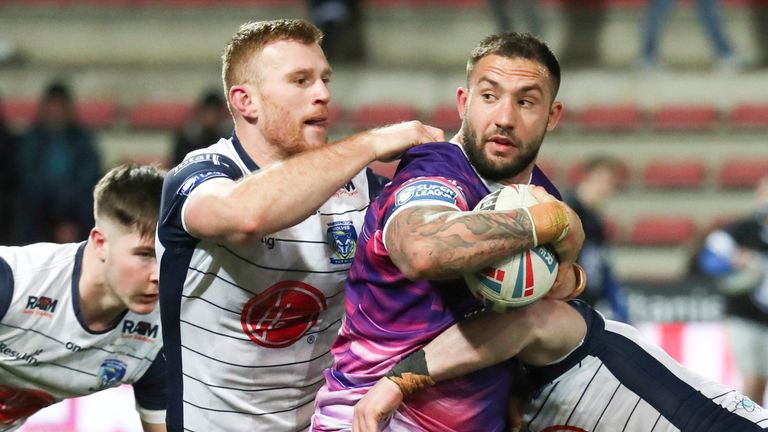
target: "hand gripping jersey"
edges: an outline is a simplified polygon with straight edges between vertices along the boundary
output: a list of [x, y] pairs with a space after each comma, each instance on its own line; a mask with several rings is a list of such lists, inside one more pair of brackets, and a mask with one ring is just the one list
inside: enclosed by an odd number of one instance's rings
[[[394, 179], [371, 205], [358, 244], [358, 254], [351, 268], [346, 288], [346, 317], [333, 348], [334, 364], [325, 374], [327, 383], [318, 393], [313, 428], [319, 431], [348, 429], [352, 418], [352, 408], [359, 398], [401, 358], [420, 348], [458, 320], [479, 308], [462, 279], [432, 281], [424, 280], [412, 281], [407, 279], [392, 262], [384, 245], [383, 235], [386, 224], [400, 209], [417, 205], [444, 205], [463, 211], [471, 210], [487, 193], [503, 186], [482, 180], [469, 163], [460, 146], [450, 143], [432, 143], [414, 147], [404, 155]], [[504, 430], [508, 397], [511, 385], [509, 369], [504, 363], [474, 373], [465, 377], [444, 382], [405, 398], [397, 416], [405, 419], [402, 430], [421, 431], [436, 431], [487, 432]], [[558, 192], [537, 167], [530, 182], [542, 186], [559, 198]], [[398, 430], [391, 422], [388, 430]]]
[[680, 365], [660, 348], [650, 343], [633, 327], [614, 321], [606, 320], [596, 311], [581, 301], [569, 302], [586, 320], [588, 329], [583, 344], [560, 363], [540, 368], [529, 367], [528, 372], [534, 383], [541, 386], [525, 409], [523, 432], [553, 432], [562, 431], [585, 432], [617, 431], [636, 432], [712, 432], [737, 431], [741, 432], [762, 431], [768, 428], [768, 413], [748, 398], [716, 382], [711, 381]]
[[167, 175], [164, 187], [157, 244], [160, 267], [161, 305], [169, 367], [169, 392], [168, 427], [170, 431], [294, 431], [308, 429], [316, 392], [323, 381], [322, 371], [331, 364], [330, 347], [337, 334], [343, 312], [343, 284], [356, 250], [356, 241], [372, 192], [368, 187], [378, 181], [369, 171], [362, 171], [336, 193], [312, 215], [297, 225], [267, 236], [254, 244], [238, 246], [194, 238], [186, 230], [182, 221], [184, 205], [200, 184], [208, 181], [237, 180], [259, 169], [234, 137], [193, 153]]
[[161, 351], [162, 343], [159, 312], [142, 315], [127, 312], [114, 328], [99, 333], [88, 330], [80, 315], [78, 286], [85, 244], [62, 244], [40, 243], [22, 247], [0, 247], [0, 430], [12, 430], [21, 426], [25, 419], [44, 407], [67, 398], [83, 396], [126, 383], [133, 384], [141, 418], [151, 423], [163, 423], [165, 415], [165, 365]]

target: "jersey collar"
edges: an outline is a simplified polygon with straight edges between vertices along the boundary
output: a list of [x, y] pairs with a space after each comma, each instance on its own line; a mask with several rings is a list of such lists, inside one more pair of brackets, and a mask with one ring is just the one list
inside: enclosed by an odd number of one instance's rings
[[247, 153], [240, 142], [234, 130], [231, 139], [232, 144], [236, 152], [242, 161], [249, 170], [253, 172], [259, 170], [259, 167]]

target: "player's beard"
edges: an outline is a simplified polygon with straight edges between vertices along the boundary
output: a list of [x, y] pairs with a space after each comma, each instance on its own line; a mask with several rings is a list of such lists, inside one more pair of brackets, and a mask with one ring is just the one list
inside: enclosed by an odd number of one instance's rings
[[512, 134], [505, 130], [499, 129], [489, 134], [485, 135], [479, 140], [466, 114], [462, 126], [462, 145], [471, 164], [482, 177], [494, 181], [500, 181], [510, 179], [518, 175], [533, 162], [535, 161], [547, 130], [531, 140], [518, 146], [519, 154], [508, 162], [495, 162], [490, 159], [485, 151], [485, 144], [490, 136], [501, 135], [517, 143]]
[[304, 133], [303, 123], [292, 115], [288, 110], [266, 100], [263, 103], [262, 117], [258, 120], [263, 123], [263, 135], [268, 142], [273, 145], [283, 158], [301, 153], [312, 147], [306, 140]]

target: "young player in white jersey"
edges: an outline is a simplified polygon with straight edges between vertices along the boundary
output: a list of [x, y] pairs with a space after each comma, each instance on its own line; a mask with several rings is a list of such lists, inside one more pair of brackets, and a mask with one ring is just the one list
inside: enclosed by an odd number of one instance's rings
[[133, 385], [139, 413], [145, 432], [165, 432], [165, 372], [159, 314], [156, 307], [158, 298], [158, 268], [154, 250], [154, 235], [164, 174], [153, 166], [126, 165], [114, 168], [99, 181], [94, 190], [95, 224], [86, 242], [75, 244], [39, 243], [21, 247], [0, 247], [0, 430], [7, 431], [18, 429], [27, 418], [42, 408], [65, 399], [86, 395], [127, 383]]
[[323, 381], [322, 371], [331, 364], [330, 346], [337, 333], [343, 311], [343, 282], [355, 251], [355, 242], [376, 181], [364, 168], [374, 160], [388, 161], [415, 144], [443, 139], [440, 130], [412, 122], [369, 131], [327, 146], [330, 68], [319, 45], [321, 33], [305, 20], [281, 20], [244, 24], [232, 38], [223, 55], [223, 78], [228, 104], [235, 123], [235, 133], [208, 148], [194, 152], [168, 174], [164, 187], [157, 243], [160, 260], [161, 307], [169, 377], [168, 430], [176, 431], [302, 431], [309, 426], [315, 393]]
[[606, 319], [582, 301], [563, 302], [554, 300], [544, 300], [529, 307], [503, 314], [486, 311], [447, 330], [423, 349], [400, 362], [363, 397], [355, 408], [354, 432], [380, 431], [380, 421], [386, 424], [406, 394], [414, 393], [434, 382], [449, 380], [516, 356], [521, 364], [515, 387], [528, 389], [522, 408], [522, 427], [515, 425], [521, 431], [540, 432], [569, 431], [684, 432], [761, 431], [768, 429], [768, 412], [746, 397], [723, 385], [705, 378], [679, 364], [660, 348], [647, 341], [634, 327]]

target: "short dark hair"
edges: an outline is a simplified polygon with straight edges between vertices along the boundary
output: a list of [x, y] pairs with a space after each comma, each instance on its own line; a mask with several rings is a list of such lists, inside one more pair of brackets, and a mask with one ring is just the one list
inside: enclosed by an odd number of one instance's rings
[[138, 231], [143, 238], [151, 238], [154, 234], [158, 219], [163, 181], [166, 172], [153, 165], [126, 164], [115, 167], [99, 180], [94, 190], [94, 217], [97, 222], [105, 218], [113, 221], [128, 229]]
[[546, 44], [536, 37], [528, 33], [504, 32], [485, 37], [472, 51], [468, 60], [466, 76], [469, 84], [469, 79], [476, 64], [483, 58], [490, 55], [496, 55], [509, 58], [521, 58], [538, 62], [546, 67], [553, 81], [553, 99], [558, 92], [561, 78], [561, 70], [557, 58]]

